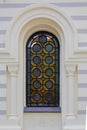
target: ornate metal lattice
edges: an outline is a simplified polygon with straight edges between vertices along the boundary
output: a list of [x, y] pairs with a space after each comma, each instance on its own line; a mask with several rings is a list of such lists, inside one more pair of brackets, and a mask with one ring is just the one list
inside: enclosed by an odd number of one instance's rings
[[43, 31], [36, 33], [30, 37], [26, 46], [26, 101], [27, 107], [41, 107], [39, 106], [43, 107], [47, 107], [52, 106], [50, 107], [59, 106], [59, 84], [60, 70], [59, 66], [60, 58], [59, 60], [60, 56], [59, 43], [56, 37], [52, 34], [48, 32]]

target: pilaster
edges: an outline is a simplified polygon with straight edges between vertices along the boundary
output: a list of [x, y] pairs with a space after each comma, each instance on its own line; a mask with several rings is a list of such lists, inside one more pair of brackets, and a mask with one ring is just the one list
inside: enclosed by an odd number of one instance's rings
[[16, 64], [10, 64], [8, 65], [9, 79], [9, 114], [8, 115], [10, 119], [17, 119], [18, 116], [17, 111], [17, 80], [18, 68], [18, 64], [14, 63]]
[[77, 65], [75, 64], [66, 64], [65, 66], [66, 70], [66, 74], [67, 84], [67, 117], [73, 119], [71, 118], [75, 118], [75, 116], [76, 106], [75, 108], [76, 103], [75, 103], [76, 101], [75, 96], [76, 98], [76, 93], [75, 95], [76, 91], [75, 93], [76, 89], [75, 86], [76, 88], [76, 82], [75, 77], [76, 79]]

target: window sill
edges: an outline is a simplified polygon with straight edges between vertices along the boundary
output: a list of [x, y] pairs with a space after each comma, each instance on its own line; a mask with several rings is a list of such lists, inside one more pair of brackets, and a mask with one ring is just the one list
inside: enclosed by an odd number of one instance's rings
[[45, 112], [50, 113], [61, 113], [61, 108], [59, 107], [24, 107], [24, 113], [25, 113], [33, 112], [38, 113], [36, 112], [41, 113]]

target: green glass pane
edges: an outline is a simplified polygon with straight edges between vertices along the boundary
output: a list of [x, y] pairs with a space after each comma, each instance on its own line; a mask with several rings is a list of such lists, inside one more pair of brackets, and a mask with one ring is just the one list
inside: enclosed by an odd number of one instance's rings
[[49, 67], [46, 71], [46, 75], [49, 76], [51, 76], [53, 74], [53, 70], [50, 68]]
[[37, 89], [38, 88], [40, 88], [40, 83], [37, 79], [34, 83], [34, 87]]
[[59, 66], [58, 68], [59, 64], [59, 61], [56, 61], [56, 72], [59, 72]]
[[53, 60], [52, 56], [47, 56], [45, 60], [47, 64], [51, 64], [53, 61]]
[[36, 70], [35, 68], [33, 72], [34, 74], [34, 75], [38, 77], [39, 75], [40, 77], [41, 71], [40, 73], [40, 69], [36, 68]]
[[56, 73], [56, 83], [57, 85], [59, 81], [58, 77], [58, 73]]
[[30, 75], [31, 74], [27, 73], [26, 83], [29, 84], [30, 84]]
[[51, 80], [49, 80], [46, 82], [46, 86], [48, 89], [52, 88], [53, 84]]

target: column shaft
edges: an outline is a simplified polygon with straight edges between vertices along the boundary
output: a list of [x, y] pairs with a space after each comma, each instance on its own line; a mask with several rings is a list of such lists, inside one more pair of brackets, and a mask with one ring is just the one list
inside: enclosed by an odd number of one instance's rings
[[17, 112], [17, 74], [18, 68], [18, 64], [10, 64], [9, 66], [8, 64], [8, 69], [10, 77], [9, 80], [10, 80], [9, 83], [10, 81], [9, 86], [9, 96], [10, 94], [9, 99], [9, 113], [10, 119], [16, 119], [18, 115]]

